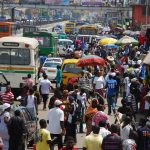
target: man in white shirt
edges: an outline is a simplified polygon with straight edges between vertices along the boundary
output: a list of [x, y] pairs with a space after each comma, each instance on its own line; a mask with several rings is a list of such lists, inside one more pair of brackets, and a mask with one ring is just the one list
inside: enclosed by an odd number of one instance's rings
[[52, 86], [50, 81], [48, 79], [46, 74], [44, 74], [43, 77], [43, 79], [41, 79], [39, 85], [40, 85], [39, 89], [40, 93], [41, 94], [43, 99], [43, 105], [44, 103], [43, 107], [43, 110], [46, 109], [46, 105], [49, 95], [50, 91]]
[[[57, 138], [56, 142], [58, 143], [58, 149], [59, 149], [63, 148], [62, 139], [62, 133], [63, 135], [65, 131], [64, 126], [64, 112], [59, 108], [62, 103], [60, 100], [56, 100], [55, 103], [55, 107], [49, 110], [47, 118], [48, 126], [48, 130], [49, 130], [51, 134], [51, 138], [54, 139], [52, 138]], [[54, 150], [54, 144], [56, 143], [52, 144], [50, 149], [53, 150]]]
[[103, 70], [99, 70], [96, 77], [94, 78], [93, 85], [94, 90], [100, 94], [102, 96], [104, 96], [103, 91], [105, 84], [105, 80], [102, 74], [103, 74]]
[[127, 116], [125, 119], [124, 125], [125, 124], [127, 125], [121, 128], [123, 129], [120, 129], [120, 134], [122, 139], [124, 140], [129, 139], [130, 130], [133, 130], [133, 126], [132, 128], [131, 123], [132, 122], [131, 118]]
[[123, 81], [124, 87], [124, 98], [127, 98], [129, 96], [130, 92], [130, 79], [127, 73], [126, 72], [125, 77]]
[[106, 120], [103, 120], [99, 122], [99, 125], [100, 129], [99, 133], [102, 137], [103, 138], [112, 133], [108, 130], [107, 129], [107, 124]]

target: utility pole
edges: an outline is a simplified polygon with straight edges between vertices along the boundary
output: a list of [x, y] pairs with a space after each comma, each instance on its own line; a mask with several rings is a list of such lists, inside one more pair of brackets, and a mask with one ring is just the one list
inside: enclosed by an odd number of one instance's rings
[[148, 15], [149, 17], [148, 8], [148, 0], [146, 0], [146, 28], [147, 30], [148, 20]]
[[1, 0], [1, 16], [3, 19], [4, 15], [4, 0]]

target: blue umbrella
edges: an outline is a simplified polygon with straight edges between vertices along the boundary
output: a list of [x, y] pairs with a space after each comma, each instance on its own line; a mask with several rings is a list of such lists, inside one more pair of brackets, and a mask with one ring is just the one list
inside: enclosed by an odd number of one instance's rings
[[112, 44], [108, 44], [104, 45], [104, 48], [111, 49], [113, 49], [113, 48], [118, 50], [120, 48], [116, 45]]

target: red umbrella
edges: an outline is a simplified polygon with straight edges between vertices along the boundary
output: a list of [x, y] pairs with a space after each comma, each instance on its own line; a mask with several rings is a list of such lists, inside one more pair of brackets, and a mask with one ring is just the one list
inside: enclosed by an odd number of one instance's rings
[[80, 59], [79, 60], [77, 64], [77, 65], [81, 67], [86, 66], [94, 66], [99, 65], [104, 66], [106, 62], [104, 59], [98, 56], [94, 55], [88, 55], [84, 57], [83, 57]]

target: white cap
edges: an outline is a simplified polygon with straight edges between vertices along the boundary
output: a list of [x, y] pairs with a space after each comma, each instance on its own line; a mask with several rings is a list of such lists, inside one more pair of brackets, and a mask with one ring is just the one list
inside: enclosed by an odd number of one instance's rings
[[3, 106], [3, 110], [5, 110], [11, 107], [11, 105], [7, 103], [4, 103]]
[[58, 100], [55, 101], [55, 106], [58, 106], [62, 104], [62, 101]]

